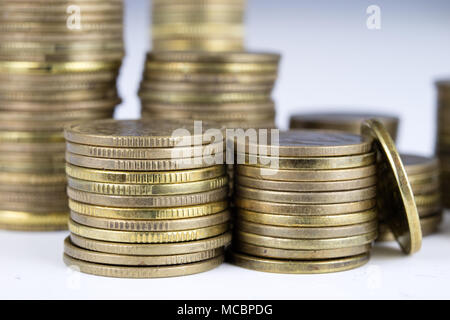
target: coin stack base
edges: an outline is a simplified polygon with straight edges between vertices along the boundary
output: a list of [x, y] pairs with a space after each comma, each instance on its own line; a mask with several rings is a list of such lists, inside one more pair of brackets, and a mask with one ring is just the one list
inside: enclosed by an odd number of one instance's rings
[[[229, 223], [230, 215], [227, 202], [228, 182], [225, 165], [197, 161], [191, 156], [196, 153], [204, 154], [205, 149], [212, 150], [218, 155], [223, 153], [223, 140], [191, 146], [192, 141], [203, 138], [204, 131], [196, 134], [192, 121], [167, 121], [149, 120], [127, 121], [104, 120], [70, 125], [66, 128], [68, 189], [70, 213], [69, 228], [71, 235], [65, 241], [64, 260], [67, 265], [76, 267], [83, 272], [102, 276], [136, 278], [151, 278], [181, 276], [206, 271], [218, 266], [223, 260], [225, 247], [230, 243]], [[171, 134], [181, 128], [195, 133], [190, 137]], [[203, 123], [203, 130], [214, 129]]]

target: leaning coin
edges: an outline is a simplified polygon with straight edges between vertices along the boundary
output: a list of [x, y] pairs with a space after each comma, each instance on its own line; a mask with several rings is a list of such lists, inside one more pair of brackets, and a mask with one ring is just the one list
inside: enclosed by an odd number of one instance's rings
[[258, 179], [237, 175], [236, 178], [236, 182], [240, 185], [253, 188], [266, 190], [283, 191], [311, 192], [326, 191], [340, 191], [360, 189], [375, 186], [378, 178], [375, 176], [352, 180], [339, 181], [321, 182], [297, 182], [279, 181]]
[[92, 217], [80, 214], [73, 211], [71, 213], [71, 219], [80, 224], [96, 228], [112, 230], [131, 231], [150, 231], [154, 232], [169, 231], [188, 230], [209, 227], [225, 223], [230, 219], [230, 211], [225, 211], [212, 215], [196, 218], [172, 220], [127, 220], [111, 219]]
[[134, 267], [112, 266], [108, 265], [91, 263], [69, 257], [68, 255], [64, 255], [64, 261], [67, 266], [72, 267], [76, 267], [79, 271], [90, 274], [110, 277], [127, 278], [157, 278], [181, 276], [203, 272], [210, 270], [220, 265], [224, 260], [223, 256], [199, 262], [170, 266], [138, 267]]
[[276, 273], [301, 274], [313, 274], [337, 272], [349, 270], [359, 267], [365, 264], [369, 261], [369, 253], [347, 258], [312, 261], [298, 261], [267, 259], [259, 258], [247, 255], [231, 252], [231, 259], [232, 263], [245, 268], [258, 271]]
[[174, 265], [192, 263], [206, 260], [214, 258], [223, 254], [224, 252], [223, 248], [219, 248], [211, 250], [177, 255], [145, 256], [139, 256], [121, 255], [96, 252], [80, 248], [72, 244], [69, 237], [67, 237], [64, 242], [64, 253], [72, 258], [89, 262], [112, 265], [133, 266], [153, 266]]
[[253, 234], [240, 231], [236, 231], [235, 236], [236, 240], [259, 246], [282, 249], [305, 250], [313, 250], [338, 249], [348, 247], [365, 245], [373, 242], [377, 236], [377, 232], [372, 232], [367, 234], [349, 237], [329, 239], [294, 239], [271, 237]]
[[69, 220], [69, 230], [74, 234], [91, 239], [116, 242], [135, 243], [160, 243], [183, 242], [203, 239], [219, 235], [228, 231], [228, 224], [226, 223], [214, 226], [189, 230], [166, 232], [127, 231], [107, 230], [96, 228], [88, 227], [77, 223], [72, 220]]
[[102, 218], [133, 220], [161, 220], [184, 219], [194, 218], [212, 215], [223, 211], [227, 209], [228, 205], [227, 201], [216, 202], [212, 202], [200, 205], [179, 207], [155, 208], [126, 208], [97, 206], [79, 202], [69, 199], [69, 208], [73, 211], [88, 216]]
[[311, 216], [336, 215], [354, 213], [368, 210], [376, 207], [376, 199], [343, 203], [341, 204], [324, 204], [304, 205], [272, 202], [242, 198], [238, 195], [235, 201], [236, 206], [245, 209], [263, 213], [276, 214], [295, 216]]
[[109, 206], [123, 208], [143, 208], [176, 207], [197, 205], [220, 201], [221, 201], [227, 198], [228, 187], [200, 193], [182, 195], [160, 196], [117, 196], [96, 194], [75, 190], [71, 188], [67, 188], [67, 193], [70, 198], [76, 201], [94, 205], [105, 206]]
[[81, 237], [75, 234], [70, 234], [70, 238], [73, 244], [88, 250], [107, 253], [132, 256], [154, 256], [171, 255], [184, 254], [212, 250], [223, 247], [227, 247], [231, 241], [231, 233], [228, 232], [217, 236], [201, 240], [176, 243], [150, 244], [132, 244], [113, 242], [100, 241]]
[[242, 232], [254, 234], [271, 237], [277, 237], [293, 239], [330, 239], [356, 236], [365, 234], [376, 231], [378, 226], [377, 220], [373, 220], [369, 222], [345, 226], [321, 227], [290, 227], [266, 225], [250, 222], [239, 219], [235, 222], [235, 228]]
[[234, 247], [235, 251], [240, 252], [254, 256], [275, 259], [298, 260], [317, 260], [326, 259], [341, 258], [359, 255], [370, 251], [371, 245], [369, 244], [345, 248], [322, 250], [298, 250], [280, 249], [257, 246], [241, 242], [237, 242]]
[[236, 185], [235, 193], [241, 197], [255, 200], [276, 202], [280, 203], [313, 204], [333, 204], [350, 202], [368, 200], [375, 198], [377, 189], [376, 187], [371, 187], [357, 190], [330, 192], [290, 192], [272, 191], [255, 189], [241, 186], [242, 185]]
[[0, 210], [0, 229], [14, 230], [35, 231], [67, 230], [67, 222], [69, 216], [67, 212], [55, 213], [49, 213], [43, 214], [39, 213], [16, 211], [10, 211]]
[[369, 210], [355, 213], [333, 215], [311, 216], [299, 216], [261, 213], [238, 208], [237, 215], [240, 219], [251, 222], [267, 225], [291, 227], [322, 227], [345, 226], [358, 224], [372, 221], [377, 218], [377, 211], [375, 208]]

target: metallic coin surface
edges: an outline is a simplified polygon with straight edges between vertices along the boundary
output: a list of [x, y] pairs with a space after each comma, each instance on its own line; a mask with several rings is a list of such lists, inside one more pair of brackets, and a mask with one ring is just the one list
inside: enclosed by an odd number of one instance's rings
[[439, 170], [439, 160], [436, 158], [431, 158], [420, 156], [408, 154], [402, 154], [401, 157], [405, 170], [408, 175], [422, 174], [427, 172]]
[[40, 213], [15, 211], [0, 210], [0, 227], [1, 229], [29, 231], [42, 231], [65, 230], [67, 229], [67, 223], [69, 215], [68, 212], [48, 213]]

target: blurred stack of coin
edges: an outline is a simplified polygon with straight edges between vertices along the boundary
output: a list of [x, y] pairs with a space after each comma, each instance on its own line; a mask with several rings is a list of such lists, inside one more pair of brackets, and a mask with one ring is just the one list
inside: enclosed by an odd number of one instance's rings
[[450, 208], [450, 196], [446, 196], [450, 194], [450, 80], [437, 82], [438, 94], [438, 131], [437, 150], [437, 154], [440, 160], [442, 173], [442, 194], [445, 196], [442, 198], [443, 204], [446, 208]]
[[[266, 142], [250, 143], [237, 142], [237, 173], [236, 178], [235, 203], [238, 208], [232, 259], [237, 265], [261, 271], [287, 273], [321, 273], [348, 270], [362, 265], [368, 261], [372, 242], [377, 238], [376, 177], [376, 157], [370, 140], [363, 139], [360, 135], [334, 131], [301, 130], [279, 132], [279, 146]], [[249, 154], [252, 148], [267, 150], [268, 156]], [[279, 153], [278, 162], [273, 154]]]
[[154, 51], [239, 51], [243, 49], [244, 45], [244, 24], [246, 0], [153, 0], [152, 13], [152, 28], [151, 32]]
[[[413, 190], [422, 228], [422, 235], [426, 236], [436, 232], [442, 220], [443, 207], [442, 207], [440, 187], [440, 176], [439, 163], [438, 159], [412, 155], [403, 154], [401, 157], [407, 173], [411, 185]], [[380, 212], [380, 225], [378, 241], [391, 241], [395, 239], [392, 233], [387, 225], [383, 223], [383, 216]]]
[[203, 138], [204, 132], [215, 127], [203, 123], [203, 129], [195, 130], [193, 121], [149, 120], [126, 121], [102, 120], [69, 125], [66, 129], [68, 190], [71, 218], [69, 222], [70, 238], [66, 239], [64, 260], [66, 264], [78, 266], [82, 272], [115, 277], [160, 277], [184, 275], [205, 271], [217, 266], [223, 261], [223, 249], [232, 239], [228, 232], [230, 215], [227, 200], [227, 180], [225, 168], [221, 160], [214, 162], [215, 157], [223, 157], [224, 140], [211, 142]]
[[348, 113], [344, 112], [336, 113], [302, 113], [291, 116], [290, 123], [290, 129], [313, 129], [336, 130], [348, 132], [356, 134], [360, 134], [361, 128], [361, 124], [366, 120], [373, 119], [377, 119], [384, 124], [393, 139], [396, 140], [398, 131], [399, 121], [397, 117], [390, 115], [377, 114], [359, 113]]
[[122, 17], [123, 9], [121, 0], [86, 0], [10, 1], [0, 0], [0, 84], [0, 228], [26, 230], [50, 230], [67, 228], [68, 208], [65, 192], [64, 155], [65, 147], [63, 133], [63, 126], [75, 120], [110, 118], [116, 105], [120, 102], [115, 87], [115, 82], [123, 55], [122, 28]]
[[256, 53], [218, 53], [169, 52], [164, 53], [149, 53], [139, 94], [142, 102], [143, 116], [155, 119], [189, 119], [218, 122], [228, 128], [269, 128], [274, 127], [275, 108], [271, 95], [277, 76], [280, 56], [276, 54]]

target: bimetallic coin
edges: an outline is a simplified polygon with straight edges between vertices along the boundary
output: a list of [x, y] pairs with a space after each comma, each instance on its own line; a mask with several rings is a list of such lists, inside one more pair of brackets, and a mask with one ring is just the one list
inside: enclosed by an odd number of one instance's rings
[[296, 216], [290, 215], [270, 214], [241, 209], [238, 209], [237, 215], [240, 219], [260, 224], [267, 225], [291, 227], [322, 227], [345, 226], [369, 222], [377, 218], [377, 212], [376, 207], [370, 210], [354, 213], [334, 215], [314, 216]]
[[76, 245], [85, 249], [93, 251], [114, 254], [132, 256], [151, 256], [174, 255], [192, 253], [212, 250], [223, 247], [227, 247], [231, 241], [231, 234], [230, 232], [206, 239], [186, 242], [176, 243], [150, 244], [132, 244], [102, 241], [85, 238], [72, 234], [70, 236], [71, 241]]
[[190, 230], [158, 232], [138, 231], [128, 231], [108, 230], [90, 227], [78, 224], [72, 220], [69, 220], [69, 231], [82, 237], [98, 240], [129, 243], [162, 243], [183, 242], [203, 239], [219, 235], [228, 231], [228, 224], [226, 223], [209, 227], [194, 229]]
[[374, 144], [380, 156], [379, 167], [380, 186], [378, 191], [382, 192], [378, 198], [383, 200], [379, 203], [381, 212], [385, 213], [387, 221], [402, 249], [407, 254], [412, 254], [420, 250], [422, 238], [418, 213], [412, 189], [400, 157], [393, 141], [386, 129], [379, 121], [373, 120], [368, 120], [362, 126], [362, 132], [365, 136], [374, 138]]
[[231, 254], [231, 260], [233, 264], [249, 269], [257, 271], [276, 273], [301, 274], [315, 274], [335, 272], [350, 270], [361, 266], [367, 263], [369, 260], [370, 255], [367, 253], [347, 258], [334, 259], [314, 261], [292, 261], [269, 259], [265, 259], [242, 254], [233, 252]]
[[121, 255], [96, 252], [80, 248], [71, 243], [70, 239], [68, 236], [64, 242], [64, 253], [72, 258], [89, 262], [112, 265], [133, 266], [154, 266], [173, 265], [193, 263], [195, 262], [207, 260], [223, 255], [224, 251], [223, 248], [219, 248], [211, 250], [177, 255], [145, 256], [139, 256]]
[[157, 208], [126, 208], [97, 206], [79, 202], [69, 199], [69, 206], [71, 210], [84, 215], [93, 217], [114, 219], [137, 220], [161, 220], [184, 219], [202, 217], [216, 214], [227, 209], [228, 205], [226, 201], [206, 203], [201, 205], [177, 207]]
[[64, 255], [64, 261], [67, 266], [72, 267], [72, 266], [76, 267], [79, 271], [90, 274], [110, 277], [125, 278], [157, 278], [181, 276], [203, 272], [210, 270], [220, 265], [224, 260], [223, 256], [199, 262], [170, 266], [140, 267], [131, 267], [115, 266], [91, 263], [71, 258], [67, 255]]
[[225, 211], [215, 214], [202, 217], [186, 219], [170, 220], [129, 220], [111, 219], [95, 217], [80, 214], [73, 211], [71, 213], [71, 219], [80, 224], [96, 228], [112, 230], [133, 231], [147, 231], [151, 232], [170, 231], [187, 230], [208, 227], [225, 223], [230, 219], [230, 211]]
[[68, 212], [48, 213], [38, 213], [30, 212], [12, 211], [0, 210], [0, 229], [30, 231], [42, 231], [65, 230], [67, 229], [67, 223], [69, 215]]

